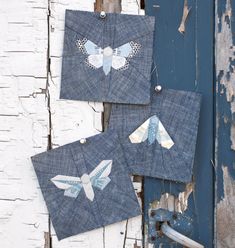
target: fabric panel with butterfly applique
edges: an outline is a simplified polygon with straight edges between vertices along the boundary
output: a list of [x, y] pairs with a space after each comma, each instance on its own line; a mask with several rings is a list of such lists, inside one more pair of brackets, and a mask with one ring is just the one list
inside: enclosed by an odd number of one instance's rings
[[59, 240], [81, 233], [127, 219], [141, 214], [141, 212], [130, 177], [120, 141], [116, 133], [112, 131], [109, 131], [87, 138], [84, 144], [77, 141], [34, 156], [32, 158], [33, 165], [52, 221], [53, 226]]
[[134, 174], [182, 182], [190, 182], [192, 175], [198, 128], [200, 110], [201, 96], [199, 93], [182, 91], [168, 89], [164, 89], [158, 93], [153, 90], [151, 96], [151, 104], [143, 106], [137, 105], [113, 104], [111, 114], [109, 125], [110, 129], [118, 132], [123, 145], [130, 172]]
[[66, 10], [63, 54], [60, 98], [64, 99], [105, 102], [137, 104], [148, 104], [150, 101], [150, 86], [153, 46], [153, 40], [155, 20], [154, 17], [146, 16], [129, 15], [113, 13], [107, 13], [105, 18], [100, 18], [99, 13], [70, 10]]

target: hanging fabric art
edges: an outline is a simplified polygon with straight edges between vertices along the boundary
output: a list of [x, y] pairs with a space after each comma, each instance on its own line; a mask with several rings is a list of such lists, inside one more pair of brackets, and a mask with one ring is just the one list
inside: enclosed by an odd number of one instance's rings
[[59, 240], [81, 233], [127, 219], [141, 214], [138, 202], [128, 171], [121, 146], [117, 134], [110, 132], [106, 132], [86, 139], [84, 142], [79, 141], [33, 156], [32, 160], [37, 177], [56, 233]]
[[148, 104], [150, 101], [150, 81], [152, 60], [154, 27], [155, 21], [154, 17], [146, 16], [128, 15], [113, 13], [108, 13], [102, 18], [99, 13], [71, 10], [67, 10], [65, 20], [64, 46], [63, 53], [60, 99], [64, 99], [90, 101], [107, 102], [137, 104]]
[[122, 143], [124, 147], [125, 154], [129, 167], [131, 173], [146, 176], [182, 182], [187, 182], [191, 181], [192, 172], [196, 143], [200, 109], [201, 95], [197, 93], [193, 92], [180, 91], [168, 89], [164, 89], [158, 93], [154, 91], [152, 95], [151, 104], [146, 106], [134, 105], [119, 105], [114, 103], [111, 114], [109, 128], [118, 132]]

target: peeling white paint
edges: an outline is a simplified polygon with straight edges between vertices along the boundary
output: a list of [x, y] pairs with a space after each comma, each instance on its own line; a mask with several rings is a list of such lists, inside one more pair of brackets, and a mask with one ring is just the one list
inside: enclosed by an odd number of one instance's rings
[[[49, 8], [47, 0], [36, 0], [32, 1], [24, 0], [18, 1], [14, 0], [10, 1], [2, 0], [0, 14], [1, 35], [0, 40], [0, 156], [1, 160], [0, 167], [0, 246], [5, 248], [20, 247], [28, 248], [43, 247], [48, 248], [50, 239], [49, 230], [48, 213], [29, 157], [40, 152], [46, 151], [48, 144], [48, 136], [50, 132], [49, 109], [51, 113], [52, 137], [52, 146], [56, 147], [73, 141], [83, 137], [94, 135], [102, 130], [101, 121], [101, 116], [104, 106], [100, 103], [59, 100], [61, 59], [63, 46], [64, 14], [66, 8], [93, 11], [94, 0], [70, 0], [50, 1]], [[59, 242], [52, 227], [52, 247], [100, 248], [141, 247], [142, 241], [141, 216], [129, 220], [69, 238]], [[123, 0], [123, 12], [137, 14], [139, 10], [137, 2], [133, 0]], [[47, 17], [50, 12], [49, 25], [49, 52], [51, 63], [49, 72], [47, 71], [48, 27]], [[141, 183], [135, 181], [134, 186], [137, 193], [141, 191]]]
[[235, 203], [235, 182], [231, 177], [229, 174], [228, 167], [224, 166], [222, 168], [223, 172], [224, 194], [223, 200], [222, 198], [217, 205], [216, 220], [217, 226], [216, 224], [217, 230], [217, 247], [220, 248], [230, 248], [234, 247], [235, 241]]
[[162, 194], [160, 199], [152, 202], [149, 207], [149, 212], [150, 214], [152, 210], [161, 209], [166, 209], [170, 211], [174, 211], [177, 212], [182, 213], [186, 211], [188, 207], [188, 200], [190, 196], [193, 192], [194, 187], [194, 183], [188, 183], [184, 192], [180, 192], [177, 198], [175, 196], [168, 193], [166, 193]]
[[[235, 114], [235, 66], [231, 64], [235, 59], [235, 47], [233, 43], [233, 33], [231, 28], [232, 14], [232, 9], [231, 0], [226, 0], [226, 7], [225, 11], [222, 15], [221, 20], [221, 24], [220, 21], [219, 16], [216, 16], [216, 56], [216, 66], [217, 78], [221, 77], [220, 78], [220, 83], [223, 87], [221, 93], [222, 95], [225, 91], [227, 100], [230, 104], [231, 108], [231, 114]], [[234, 136], [235, 130], [235, 124], [231, 122], [231, 137], [230, 135], [231, 143], [231, 149], [235, 150], [235, 140]], [[219, 30], [219, 23], [221, 26], [221, 30]], [[217, 14], [217, 9], [216, 12]], [[218, 85], [217, 88], [218, 90]]]
[[43, 151], [47, 150], [48, 118], [47, 102], [44, 94], [35, 94], [35, 92], [39, 92], [46, 87], [46, 60], [47, 38], [46, 32], [47, 22], [47, 12], [46, 14], [47, 1], [43, 0], [38, 2], [23, 0], [19, 1], [15, 0], [9, 1], [1, 0], [0, 17], [1, 34], [0, 39], [0, 247], [8, 248], [17, 247], [33, 248], [38, 247], [43, 247], [45, 242], [43, 233], [48, 231], [48, 217], [46, 207], [42, 198], [33, 168], [30, 161], [30, 156]]

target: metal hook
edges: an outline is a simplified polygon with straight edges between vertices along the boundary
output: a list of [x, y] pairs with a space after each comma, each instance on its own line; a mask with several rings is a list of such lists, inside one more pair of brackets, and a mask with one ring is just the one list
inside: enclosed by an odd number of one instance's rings
[[181, 244], [187, 247], [196, 248], [204, 248], [204, 246], [180, 233], [176, 231], [172, 228], [169, 226], [167, 222], [164, 222], [161, 227], [161, 231], [162, 231], [164, 235], [180, 244]]

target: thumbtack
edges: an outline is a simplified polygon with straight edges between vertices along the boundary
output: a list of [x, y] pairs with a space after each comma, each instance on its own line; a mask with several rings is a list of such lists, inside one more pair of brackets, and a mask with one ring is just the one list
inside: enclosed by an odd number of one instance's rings
[[83, 144], [87, 143], [86, 142], [86, 140], [87, 139], [84, 138], [80, 139], [80, 143]]
[[106, 15], [105, 11], [101, 11], [100, 14], [100, 18], [104, 19], [106, 16]]
[[162, 86], [158, 85], [155, 87], [155, 91], [158, 93], [161, 92], [162, 88]]

